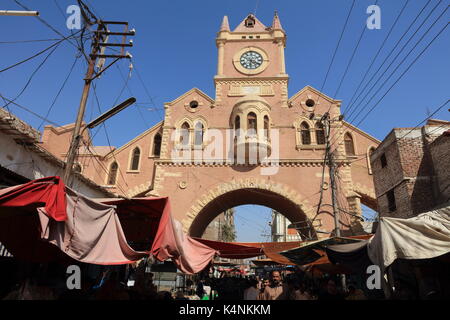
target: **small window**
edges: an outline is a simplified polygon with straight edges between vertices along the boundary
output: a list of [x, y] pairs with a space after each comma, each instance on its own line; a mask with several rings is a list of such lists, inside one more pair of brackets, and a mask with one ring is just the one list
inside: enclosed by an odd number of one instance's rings
[[322, 123], [316, 123], [315, 128], [316, 137], [316, 141], [318, 145], [324, 145], [325, 143], [325, 132], [324, 127]]
[[110, 185], [114, 185], [116, 184], [116, 180], [118, 171], [118, 166], [117, 162], [113, 162], [110, 167], [107, 184]]
[[184, 122], [181, 127], [180, 140], [180, 144], [185, 145], [185, 146], [189, 144], [189, 137], [190, 133], [189, 131], [190, 127], [188, 123], [186, 122]]
[[235, 127], [236, 135], [239, 135], [240, 133], [240, 117], [238, 116], [236, 116], [235, 121]]
[[301, 131], [301, 140], [303, 145], [310, 145], [311, 143], [311, 137], [309, 125], [305, 122], [302, 122], [300, 129]]
[[246, 39], [246, 36], [242, 36], [242, 39]]
[[245, 21], [245, 26], [249, 28], [253, 28], [255, 24], [255, 18], [253, 16], [249, 15]]
[[252, 130], [251, 134], [256, 134], [257, 128], [257, 118], [255, 113], [251, 112], [250, 112], [247, 117], [248, 123], [247, 130]]
[[345, 149], [347, 157], [348, 156], [354, 156], [355, 154], [355, 152], [353, 140], [352, 136], [348, 133], [346, 133], [344, 137]]
[[269, 122], [269, 118], [266, 114], [264, 117], [264, 134], [265, 138], [267, 138], [268, 140], [269, 134], [269, 128], [270, 124]]
[[258, 35], [255, 37], [258, 39], [261, 37]]
[[249, 39], [253, 39], [253, 36], [249, 36]]
[[161, 146], [162, 138], [160, 133], [157, 133], [154, 138], [153, 143], [153, 155], [159, 157], [161, 152]]
[[310, 108], [315, 106], [315, 101], [311, 99], [307, 99], [305, 103], [307, 107], [311, 107]]
[[203, 144], [204, 128], [203, 124], [201, 122], [197, 122], [197, 123], [195, 126], [195, 132], [194, 136], [195, 138], [194, 143], [196, 146], [200, 146]]
[[383, 168], [387, 166], [387, 160], [385, 154], [383, 153], [380, 158], [381, 166]]
[[139, 169], [140, 153], [140, 149], [136, 147], [133, 151], [132, 154], [131, 165], [130, 170], [137, 170]]
[[391, 190], [386, 193], [386, 194], [388, 202], [388, 208], [389, 212], [392, 212], [396, 210], [396, 203], [395, 198], [394, 189]]
[[190, 105], [189, 103], [190, 108], [194, 109], [197, 108], [199, 104], [197, 103], [199, 102], [194, 100], [190, 102]]

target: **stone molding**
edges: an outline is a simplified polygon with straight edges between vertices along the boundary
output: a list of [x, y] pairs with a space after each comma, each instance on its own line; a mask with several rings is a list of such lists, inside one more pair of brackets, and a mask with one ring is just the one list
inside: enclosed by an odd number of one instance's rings
[[212, 188], [197, 199], [191, 207], [182, 222], [184, 232], [188, 233], [190, 227], [197, 216], [209, 203], [221, 196], [229, 192], [244, 189], [255, 189], [273, 192], [297, 205], [299, 208], [308, 218], [313, 219], [315, 214], [314, 208], [310, 205], [308, 200], [304, 199], [293, 189], [281, 183], [274, 182], [257, 178], [246, 178], [248, 179], [233, 180], [229, 182], [222, 183], [213, 188]]

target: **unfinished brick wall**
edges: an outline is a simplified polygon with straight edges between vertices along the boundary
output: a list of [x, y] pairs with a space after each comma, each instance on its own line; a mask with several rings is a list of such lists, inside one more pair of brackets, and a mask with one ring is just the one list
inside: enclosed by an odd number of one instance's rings
[[[394, 133], [392, 132], [385, 140], [383, 144], [371, 157], [371, 164], [376, 195], [378, 203], [378, 211], [380, 216], [397, 216], [397, 212], [401, 212], [409, 210], [409, 207], [403, 208], [397, 204], [397, 210], [391, 213], [388, 208], [388, 202], [386, 193], [401, 183], [404, 178], [401, 158]], [[403, 194], [401, 190], [399, 189], [394, 191], [396, 199], [401, 199], [407, 197], [407, 194]], [[383, 169], [380, 158], [384, 153], [387, 164]]]
[[438, 204], [445, 203], [450, 201], [450, 132], [448, 131], [433, 142], [430, 146], [430, 151], [432, 159], [434, 166], [434, 173], [438, 188], [439, 195], [437, 200]]
[[[416, 129], [405, 128], [401, 129], [394, 129], [385, 139], [371, 158], [371, 163], [380, 216], [388, 216], [402, 218], [408, 218], [429, 210], [438, 204], [450, 198], [449, 182], [450, 178], [450, 147], [448, 137], [440, 137], [427, 134], [423, 127]], [[394, 190], [396, 210], [392, 211], [389, 210], [388, 198], [386, 192]], [[385, 154], [388, 166], [382, 168], [380, 157]]]

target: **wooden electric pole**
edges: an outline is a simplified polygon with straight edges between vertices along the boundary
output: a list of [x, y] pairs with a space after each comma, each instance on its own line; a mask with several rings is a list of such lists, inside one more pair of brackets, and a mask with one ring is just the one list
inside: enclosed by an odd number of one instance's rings
[[[335, 237], [341, 237], [341, 231], [339, 219], [340, 214], [337, 202], [336, 191], [336, 165], [334, 160], [334, 155], [331, 151], [330, 139], [331, 131], [331, 122], [333, 121], [330, 117], [328, 111], [322, 118], [325, 127], [326, 143], [326, 153], [325, 151], [326, 162], [329, 168], [330, 184], [331, 190], [332, 204], [335, 228], [333, 233]], [[343, 290], [346, 290], [346, 278], [345, 274], [341, 274], [341, 283]]]
[[[72, 168], [74, 163], [78, 148], [81, 137], [80, 133], [85, 111], [93, 76], [95, 71], [95, 66], [97, 59], [97, 54], [99, 50], [99, 46], [98, 46], [100, 33], [95, 33], [92, 42], [91, 50], [91, 54], [89, 55], [88, 68], [84, 81], [85, 83], [84, 85], [80, 103], [73, 133], [71, 143], [69, 150], [63, 179], [67, 186], [71, 184], [70, 177], [72, 172]], [[102, 29], [102, 24], [98, 24], [98, 30]]]
[[[91, 44], [91, 52], [88, 59], [88, 67], [84, 81], [84, 85], [80, 103], [71, 142], [67, 157], [63, 180], [66, 185], [71, 185], [71, 178], [73, 167], [79, 146], [80, 141], [82, 137], [82, 131], [81, 129], [92, 81], [100, 76], [103, 72], [120, 59], [125, 58], [131, 58], [131, 54], [123, 52], [125, 47], [132, 47], [132, 41], [126, 44], [126, 37], [136, 35], [134, 30], [128, 31], [128, 22], [110, 21], [102, 21], [95, 17], [90, 11], [87, 12], [83, 9], [89, 9], [80, 1], [83, 6], [80, 6], [83, 17], [86, 25], [93, 25], [97, 24], [97, 29], [94, 34]], [[103, 67], [103, 62], [101, 69], [95, 72], [96, 63], [98, 58], [102, 59], [115, 58], [107, 67]], [[122, 48], [119, 55], [109, 54], [104, 54], [104, 48], [113, 46]], [[110, 35], [122, 35], [122, 43], [107, 43], [106, 39]], [[108, 24], [121, 25], [125, 26], [124, 32], [112, 32], [108, 30]], [[94, 17], [94, 21], [90, 21], [88, 14], [92, 17]]]
[[336, 170], [333, 153], [331, 151], [330, 139], [331, 129], [331, 121], [329, 113], [326, 113], [322, 118], [324, 125], [325, 130], [326, 146], [325, 156], [326, 158], [326, 162], [329, 168], [330, 183], [332, 203], [334, 222], [335, 228], [333, 232], [335, 236], [340, 237], [341, 236], [341, 232], [339, 220], [339, 209], [337, 208], [336, 187], [336, 179], [335, 181], [336, 174]]

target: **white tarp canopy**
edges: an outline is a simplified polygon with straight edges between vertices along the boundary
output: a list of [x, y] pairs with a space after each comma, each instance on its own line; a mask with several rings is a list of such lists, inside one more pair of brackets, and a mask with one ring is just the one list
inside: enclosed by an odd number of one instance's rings
[[450, 206], [448, 203], [446, 206], [424, 213], [412, 218], [404, 219], [386, 217], [380, 219], [379, 226], [375, 235], [369, 240], [368, 247], [368, 253], [372, 262], [380, 267], [383, 272], [397, 259], [427, 259], [437, 257], [450, 252]]

